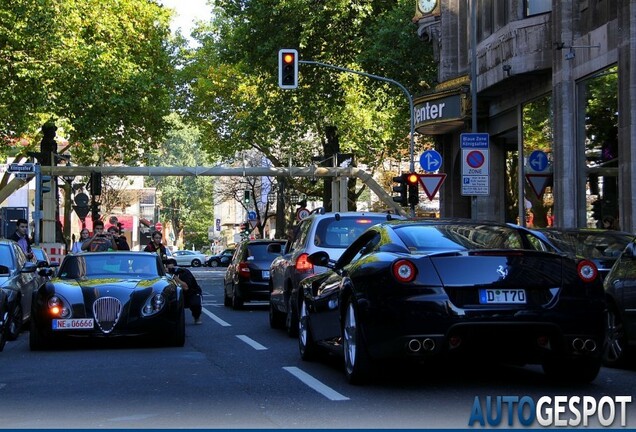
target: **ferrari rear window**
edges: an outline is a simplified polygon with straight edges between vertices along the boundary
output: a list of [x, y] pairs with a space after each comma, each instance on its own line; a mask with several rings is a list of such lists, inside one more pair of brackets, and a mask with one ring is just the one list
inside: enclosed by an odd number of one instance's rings
[[522, 241], [517, 231], [504, 226], [435, 224], [437, 225], [410, 225], [396, 226], [395, 231], [409, 249], [415, 251], [471, 250], [482, 249], [518, 249], [522, 247]]

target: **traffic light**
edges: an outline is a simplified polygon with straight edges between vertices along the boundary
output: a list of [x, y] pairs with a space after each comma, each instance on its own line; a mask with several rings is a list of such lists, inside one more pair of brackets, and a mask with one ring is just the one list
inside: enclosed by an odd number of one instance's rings
[[415, 205], [419, 203], [419, 189], [418, 191], [419, 175], [416, 173], [407, 173], [406, 176], [406, 181], [408, 185], [408, 200], [409, 204]]
[[43, 193], [47, 193], [51, 191], [51, 176], [46, 175], [42, 175], [41, 178], [40, 191], [43, 195]]
[[99, 211], [100, 213], [100, 206], [98, 203], [94, 202], [91, 206], [91, 218], [93, 222], [99, 220], [100, 220], [101, 217]]
[[251, 199], [251, 192], [249, 190], [245, 190], [244, 192], [244, 196], [243, 201], [245, 204], [249, 204]]
[[279, 87], [283, 89], [294, 89], [298, 87], [298, 52], [294, 49], [280, 49], [278, 58], [279, 68]]
[[248, 236], [251, 230], [250, 227], [249, 223], [246, 222], [241, 224], [239, 229], [239, 233], [244, 236]]
[[101, 196], [102, 192], [102, 177], [101, 173], [91, 173], [90, 180], [90, 192], [92, 196]]
[[399, 193], [399, 196], [394, 196], [392, 200], [405, 207], [408, 203], [407, 190], [407, 174], [403, 174], [393, 178], [393, 182], [398, 183], [398, 186], [393, 186], [393, 192]]

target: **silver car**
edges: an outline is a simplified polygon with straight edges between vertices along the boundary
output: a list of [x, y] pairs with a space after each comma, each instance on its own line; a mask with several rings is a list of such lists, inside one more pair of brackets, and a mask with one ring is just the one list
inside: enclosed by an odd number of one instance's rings
[[187, 250], [180, 250], [172, 252], [172, 256], [177, 262], [177, 266], [187, 266], [198, 267], [205, 263], [207, 259], [206, 255], [201, 253]]
[[318, 251], [326, 251], [332, 260], [337, 260], [347, 247], [363, 232], [369, 227], [388, 220], [405, 218], [398, 215], [385, 213], [357, 212], [334, 213], [314, 213], [299, 223], [294, 230], [292, 238], [285, 244], [284, 248], [274, 244], [270, 245], [273, 253], [282, 252], [282, 256], [275, 258], [270, 267], [270, 296], [269, 319], [271, 328], [280, 328], [285, 327], [290, 336], [296, 336], [298, 329], [298, 315], [297, 292], [300, 281], [311, 275], [326, 271], [325, 267], [315, 266], [308, 262], [307, 257], [311, 254]]

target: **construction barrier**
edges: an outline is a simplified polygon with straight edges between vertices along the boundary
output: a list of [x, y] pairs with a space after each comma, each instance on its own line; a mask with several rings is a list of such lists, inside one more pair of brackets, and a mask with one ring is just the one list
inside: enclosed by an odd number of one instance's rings
[[65, 244], [61, 243], [41, 243], [40, 246], [47, 254], [49, 258], [50, 262], [56, 262], [60, 263], [65, 255], [66, 253], [65, 248]]

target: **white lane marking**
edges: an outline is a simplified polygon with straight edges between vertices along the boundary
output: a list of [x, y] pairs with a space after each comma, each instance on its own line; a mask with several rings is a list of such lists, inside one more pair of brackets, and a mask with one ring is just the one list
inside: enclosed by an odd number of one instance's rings
[[287, 371], [314, 390], [318, 392], [327, 398], [334, 401], [345, 400], [349, 400], [349, 398], [337, 392], [319, 381], [315, 378], [300, 369], [296, 367], [283, 367], [283, 369]]
[[249, 345], [256, 350], [267, 350], [268, 348], [264, 346], [245, 335], [236, 335], [237, 339], [238, 338]]
[[222, 326], [227, 327], [232, 325], [228, 323], [223, 320], [212, 313], [205, 308], [202, 308], [202, 312], [204, 313], [212, 319]]

